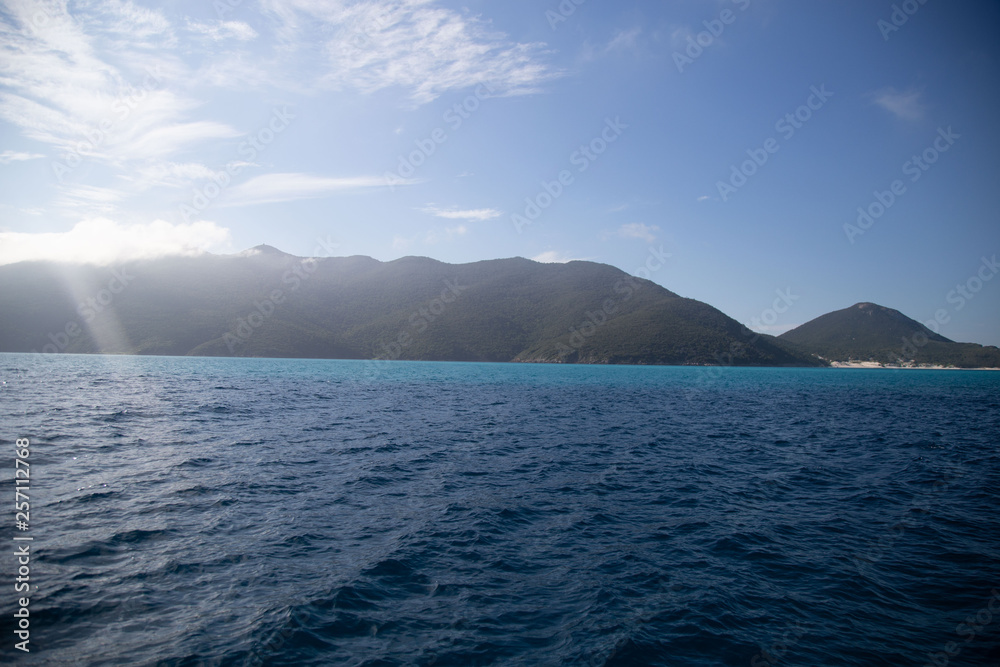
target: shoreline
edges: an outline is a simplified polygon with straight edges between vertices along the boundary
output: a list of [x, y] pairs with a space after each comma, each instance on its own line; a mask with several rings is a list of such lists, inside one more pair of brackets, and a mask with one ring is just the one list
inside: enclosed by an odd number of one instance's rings
[[190, 355], [119, 353], [68, 352], [50, 353], [31, 351], [0, 351], [0, 355], [31, 355], [37, 357], [53, 357], [66, 356], [159, 359], [270, 360], [326, 361], [347, 361], [363, 363], [390, 363], [394, 362], [429, 363], [458, 363], [531, 364], [542, 365], [573, 366], [671, 367], [686, 368], [786, 368], [914, 370], [1000, 371], [999, 367], [961, 367], [937, 365], [885, 365], [871, 361], [861, 362], [851, 361], [847, 362], [823, 360], [830, 365], [759, 365], [727, 364], [680, 364], [587, 362], [562, 362], [551, 360], [529, 359], [516, 359], [504, 361], [405, 359], [326, 357], [293, 357]]
[[962, 371], [971, 370], [980, 371], [984, 370], [993, 371], [1000, 371], [1000, 368], [988, 367], [975, 367], [969, 368], [928, 364], [924, 365], [886, 365], [875, 362], [838, 362], [834, 361], [830, 363], [830, 368], [857, 369], [909, 370], [958, 370]]

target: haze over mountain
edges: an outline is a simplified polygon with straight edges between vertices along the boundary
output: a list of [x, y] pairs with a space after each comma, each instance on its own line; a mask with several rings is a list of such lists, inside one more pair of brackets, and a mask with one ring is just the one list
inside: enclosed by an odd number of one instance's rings
[[554, 264], [515, 258], [452, 265], [424, 257], [407, 257], [384, 263], [368, 257], [301, 258], [264, 244], [237, 254], [163, 258], [127, 263], [115, 268], [51, 262], [29, 262], [0, 266], [0, 351], [175, 355], [637, 364], [811, 366], [834, 362], [869, 361], [892, 365], [938, 365], [964, 367], [1000, 367], [1000, 349], [953, 342], [895, 310], [867, 302], [826, 314], [776, 338], [753, 332], [710, 305], [678, 295], [657, 284], [604, 264], [582, 261]]
[[385, 263], [363, 256], [318, 259], [293, 257], [267, 245], [234, 255], [207, 255], [133, 262], [114, 269], [33, 261], [0, 267], [0, 282], [6, 286], [0, 296], [0, 350], [133, 354], [649, 364], [814, 365], [823, 363], [772, 337], [755, 333], [709, 305], [679, 296], [650, 281], [634, 277], [608, 265], [580, 261], [550, 265], [516, 257], [454, 265], [414, 256]]
[[939, 365], [963, 367], [1000, 367], [1000, 348], [969, 343], [957, 343], [934, 332], [926, 326], [893, 309], [871, 303], [863, 302], [850, 307], [823, 315], [780, 336], [781, 340], [795, 344], [801, 349], [831, 361], [867, 361], [897, 365]]

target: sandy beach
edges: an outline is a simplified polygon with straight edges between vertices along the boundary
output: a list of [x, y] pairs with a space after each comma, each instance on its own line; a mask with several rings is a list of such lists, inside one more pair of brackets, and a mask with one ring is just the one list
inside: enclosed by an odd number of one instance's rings
[[952, 366], [934, 365], [887, 365], [876, 362], [869, 361], [863, 362], [836, 362], [831, 362], [831, 367], [836, 368], [869, 369], [910, 370], [987, 370], [996, 371], [1000, 369], [996, 368], [960, 368]]

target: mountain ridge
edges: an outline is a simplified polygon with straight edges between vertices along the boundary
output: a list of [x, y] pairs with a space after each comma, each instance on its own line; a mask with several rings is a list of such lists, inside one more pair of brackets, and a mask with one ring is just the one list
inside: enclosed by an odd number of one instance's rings
[[822, 315], [778, 337], [802, 350], [832, 362], [851, 363], [865, 362], [894, 366], [951, 366], [963, 368], [1000, 367], [1000, 348], [969, 343], [961, 343], [950, 340], [897, 310], [869, 302], [861, 302], [849, 307]]
[[1000, 368], [1000, 349], [949, 340], [895, 310], [866, 301], [821, 316], [777, 337], [754, 332], [715, 308], [607, 264], [579, 260], [562, 264], [543, 263], [517, 256], [452, 265], [429, 257], [407, 256], [384, 262], [367, 256], [297, 257], [265, 244], [238, 253], [172, 257], [122, 263], [114, 268], [38, 261], [0, 266], [0, 313], [0, 351], [239, 356], [627, 364], [817, 366], [846, 362]]
[[[9, 287], [0, 294], [0, 312], [12, 314], [0, 323], [0, 350], [133, 354], [418, 359], [432, 360], [715, 365], [823, 365], [770, 336], [755, 334], [708, 304], [683, 298], [653, 282], [630, 275], [610, 265], [581, 261], [553, 265], [522, 258], [493, 259], [467, 264], [448, 264], [431, 258], [408, 256], [385, 263], [365, 256], [314, 258], [293, 257], [267, 245], [232, 255], [205, 255], [130, 262], [113, 269], [36, 263], [0, 266], [0, 282]], [[111, 284], [113, 271], [123, 275], [125, 284]]]

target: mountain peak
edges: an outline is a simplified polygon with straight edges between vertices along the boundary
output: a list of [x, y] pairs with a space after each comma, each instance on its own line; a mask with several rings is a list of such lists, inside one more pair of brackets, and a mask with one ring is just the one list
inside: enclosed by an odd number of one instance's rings
[[862, 341], [881, 347], [899, 346], [905, 338], [920, 334], [932, 341], [948, 343], [953, 342], [935, 333], [919, 322], [908, 317], [897, 310], [869, 302], [860, 302], [851, 307], [828, 313], [780, 336], [795, 343], [832, 343], [838, 340]]
[[948, 365], [966, 367], [1000, 367], [1000, 358], [994, 352], [975, 344], [957, 343], [937, 333], [926, 325], [910, 318], [897, 310], [869, 302], [862, 302], [850, 307], [821, 316], [781, 335], [780, 339], [830, 361], [871, 361], [891, 365], [910, 364]]
[[272, 246], [265, 244], [260, 244], [251, 248], [238, 253], [237, 256], [242, 257], [266, 256], [275, 257], [292, 257], [292, 256]]

